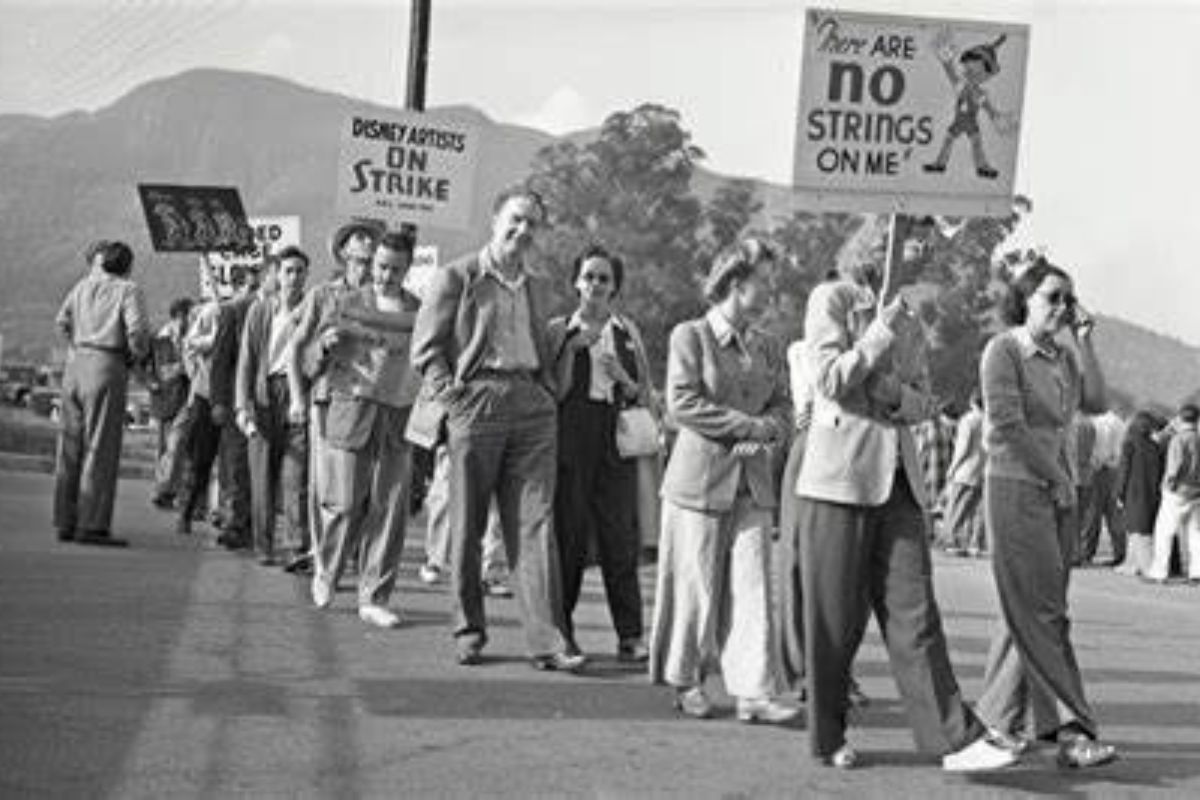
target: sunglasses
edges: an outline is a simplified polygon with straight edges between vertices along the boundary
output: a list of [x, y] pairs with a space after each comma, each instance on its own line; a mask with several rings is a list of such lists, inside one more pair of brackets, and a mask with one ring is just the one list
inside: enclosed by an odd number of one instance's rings
[[1055, 290], [1042, 295], [1050, 305], [1063, 305], [1067, 307], [1074, 307], [1077, 303], [1077, 298], [1073, 293], [1062, 290]]

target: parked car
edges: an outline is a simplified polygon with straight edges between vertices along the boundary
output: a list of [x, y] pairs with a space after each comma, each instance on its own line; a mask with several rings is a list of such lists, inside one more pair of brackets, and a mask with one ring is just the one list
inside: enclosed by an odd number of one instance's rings
[[127, 398], [125, 420], [126, 427], [136, 429], [147, 428], [152, 424], [151, 405], [151, 400], [149, 391], [143, 388], [135, 388], [131, 387], [128, 392]]
[[26, 405], [29, 393], [38, 383], [38, 368], [31, 364], [6, 364], [0, 367], [0, 401], [8, 404], [21, 406]]

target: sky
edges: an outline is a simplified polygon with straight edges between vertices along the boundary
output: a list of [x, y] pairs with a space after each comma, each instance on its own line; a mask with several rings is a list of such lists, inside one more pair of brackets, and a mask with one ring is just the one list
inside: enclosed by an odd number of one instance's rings
[[[1072, 272], [1083, 303], [1200, 345], [1200, 270], [1191, 237], [1200, 231], [1200, 103], [1200, 0], [853, 0], [825, 0], [814, 7], [1023, 23], [1032, 26], [1016, 188], [1033, 200], [1033, 211], [1011, 244], [1037, 247]], [[712, 170], [788, 184], [791, 180], [804, 14], [810, 4], [797, 0], [433, 0], [428, 105], [471, 103], [499, 122], [520, 123], [556, 133], [597, 126], [607, 114], [648, 101], [677, 108]], [[306, 85], [399, 106], [404, 95], [409, 9], [405, 0], [0, 0], [0, 112], [46, 115], [100, 108], [147, 80], [202, 66], [252, 70], [283, 76]]]

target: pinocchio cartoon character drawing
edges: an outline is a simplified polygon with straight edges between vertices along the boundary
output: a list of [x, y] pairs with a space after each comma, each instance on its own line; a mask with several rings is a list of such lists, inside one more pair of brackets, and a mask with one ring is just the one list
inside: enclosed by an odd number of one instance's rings
[[970, 141], [976, 176], [987, 179], [995, 179], [999, 174], [988, 160], [980, 127], [979, 118], [980, 111], [986, 112], [1000, 136], [1009, 136], [1016, 130], [1016, 122], [1012, 114], [998, 110], [992, 103], [983, 85], [1000, 71], [998, 51], [1008, 37], [1002, 34], [991, 42], [974, 45], [959, 55], [950, 29], [942, 28], [932, 42], [945, 73], [956, 94], [953, 116], [942, 140], [941, 148], [935, 161], [924, 165], [923, 170], [930, 173], [941, 173], [945, 171], [957, 139], [965, 135]]

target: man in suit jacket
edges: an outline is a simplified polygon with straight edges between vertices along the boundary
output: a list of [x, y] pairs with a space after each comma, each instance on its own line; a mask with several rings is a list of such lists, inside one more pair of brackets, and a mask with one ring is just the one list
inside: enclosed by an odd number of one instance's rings
[[412, 362], [423, 377], [423, 387], [409, 424], [409, 440], [427, 446], [436, 441], [444, 412], [450, 460], [450, 511], [453, 624], [459, 664], [478, 665], [487, 639], [480, 569], [481, 545], [493, 493], [497, 498], [510, 568], [519, 581], [517, 595], [533, 666], [540, 669], [576, 670], [584, 664], [582, 656], [567, 653], [562, 627], [561, 582], [556, 547], [551, 528], [556, 472], [556, 406], [551, 375], [554, 361], [546, 340], [549, 282], [527, 270], [526, 257], [537, 229], [546, 219], [541, 197], [525, 189], [503, 192], [495, 202], [491, 241], [477, 254], [471, 254], [439, 270], [418, 313], [412, 346]]
[[222, 509], [221, 522], [222, 531], [216, 542], [231, 550], [249, 550], [252, 545], [251, 536], [250, 477], [247, 439], [235, 422], [233, 411], [235, 399], [236, 373], [242, 331], [249, 307], [254, 302], [259, 284], [258, 268], [235, 268], [231, 272], [233, 296], [220, 304], [212, 355], [210, 380], [212, 419], [220, 428], [218, 484]]
[[282, 545], [288, 551], [283, 563], [291, 572], [299, 569], [310, 548], [306, 516], [308, 440], [306, 425], [289, 422], [288, 351], [309, 268], [309, 257], [296, 246], [285, 247], [270, 263], [277, 290], [256, 299], [247, 312], [237, 363], [235, 400], [236, 422], [248, 440], [251, 487], [251, 518], [254, 546], [263, 565], [274, 565], [277, 560], [274, 532], [277, 504], [283, 507], [285, 522]]
[[921, 326], [899, 297], [876, 311], [881, 280], [875, 253], [852, 239], [840, 257], [841, 280], [818, 285], [809, 297], [805, 323], [808, 369], [814, 392], [807, 448], [796, 485], [805, 594], [804, 618], [810, 746], [814, 755], [840, 767], [854, 766], [857, 756], [845, 739], [847, 691], [851, 665], [871, 610], [878, 620], [919, 751], [943, 757], [943, 767], [957, 772], [994, 768], [1013, 763], [1014, 755], [986, 739], [984, 728], [963, 701], [951, 667], [932, 584], [930, 557], [922, 509], [926, 502], [924, 483], [909, 424], [931, 417], [936, 410], [927, 382]]

